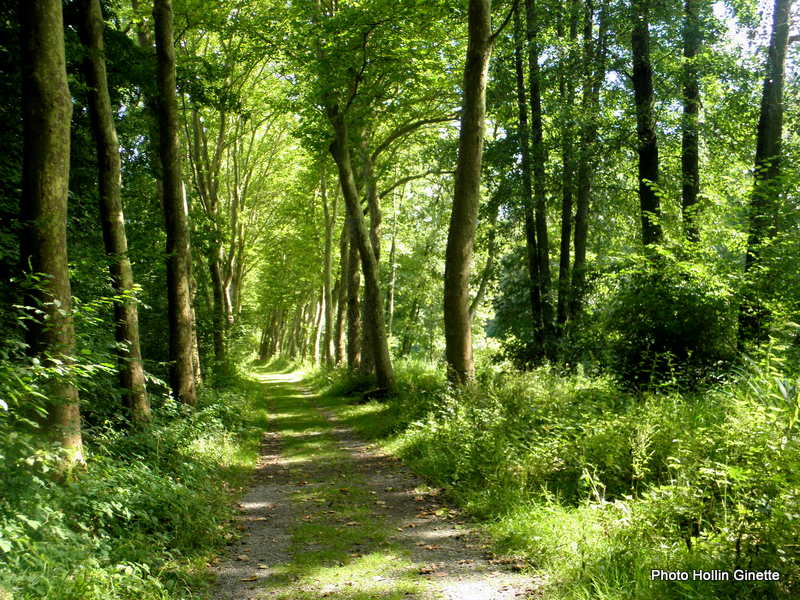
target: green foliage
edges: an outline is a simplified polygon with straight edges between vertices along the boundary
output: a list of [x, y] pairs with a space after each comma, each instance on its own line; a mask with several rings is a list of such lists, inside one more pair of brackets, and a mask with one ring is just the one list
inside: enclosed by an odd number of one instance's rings
[[606, 359], [611, 372], [627, 385], [635, 387], [678, 380], [692, 386], [721, 371], [732, 359], [735, 349], [737, 303], [731, 289], [720, 277], [701, 265], [677, 260], [665, 253], [654, 259], [645, 259], [623, 270], [607, 282], [611, 290], [609, 295], [598, 300], [602, 308], [598, 311], [609, 354]]
[[195, 412], [169, 401], [156, 411], [153, 427], [130, 434], [114, 428], [110, 423], [97, 425], [84, 431], [88, 457], [86, 472], [75, 473], [70, 481], [60, 482], [55, 475], [59, 452], [28, 431], [10, 428], [7, 422], [0, 421], [0, 552], [3, 556], [0, 579], [17, 600], [46, 598], [50, 600], [114, 600], [119, 599], [164, 600], [188, 597], [187, 584], [202, 585], [204, 559], [226, 540], [230, 494], [242, 481], [258, 447], [259, 433], [249, 394], [240, 388], [221, 392], [205, 392], [199, 409]]
[[[590, 378], [578, 373], [566, 376], [544, 369], [518, 375], [485, 375], [483, 383], [452, 393], [445, 385], [417, 386], [413, 381], [436, 381], [440, 373], [398, 369], [400, 385], [414, 391], [388, 405], [365, 407], [365, 417], [350, 420], [356, 427], [378, 437], [393, 433], [389, 446], [436, 484], [442, 486], [475, 515], [490, 521], [489, 528], [505, 551], [523, 554], [547, 583], [545, 598], [604, 598], [790, 598], [800, 592], [799, 507], [800, 431], [796, 373], [781, 372], [779, 363], [761, 360], [740, 373], [737, 380], [704, 395], [652, 394], [638, 397], [620, 390], [610, 378]], [[699, 582], [671, 583], [650, 580], [651, 570], [771, 569], [781, 572], [780, 583]], [[417, 414], [413, 422], [403, 416]]]

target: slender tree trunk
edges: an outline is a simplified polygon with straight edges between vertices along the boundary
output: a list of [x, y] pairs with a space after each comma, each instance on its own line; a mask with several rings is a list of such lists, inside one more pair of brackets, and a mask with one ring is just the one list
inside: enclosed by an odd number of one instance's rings
[[659, 161], [654, 112], [654, 95], [650, 57], [649, 13], [651, 0], [632, 0], [632, 14], [633, 24], [631, 38], [633, 65], [633, 84], [636, 107], [639, 193], [643, 244], [647, 247], [661, 243], [663, 236], [660, 220], [661, 216], [660, 203], [656, 188], [659, 176]]
[[581, 102], [582, 122], [581, 126], [579, 158], [577, 174], [576, 204], [572, 279], [569, 314], [574, 317], [580, 313], [586, 284], [586, 252], [588, 236], [588, 221], [590, 209], [592, 174], [595, 162], [594, 157], [596, 151], [597, 129], [597, 121], [600, 105], [600, 89], [605, 76], [605, 40], [607, 20], [606, 16], [605, 3], [602, 3], [599, 17], [599, 30], [596, 43], [593, 36], [594, 0], [585, 0], [585, 7], [583, 41], [583, 58], [585, 70]]
[[387, 315], [387, 331], [391, 337], [393, 324], [395, 308], [395, 294], [397, 270], [396, 261], [396, 225], [393, 229], [389, 257], [390, 264], [389, 267], [390, 271], [388, 288]]
[[468, 45], [464, 70], [463, 89], [464, 93], [461, 118], [458, 155], [455, 179], [453, 205], [449, 227], [446, 252], [444, 294], [444, 323], [448, 377], [453, 384], [463, 384], [473, 380], [475, 375], [472, 344], [469, 285], [480, 196], [481, 168], [485, 122], [487, 74], [493, 43], [491, 28], [491, 0], [468, 0]]
[[340, 240], [340, 274], [338, 283], [337, 306], [335, 332], [334, 336], [335, 344], [335, 364], [340, 365], [345, 359], [346, 355], [345, 332], [345, 317], [347, 313], [348, 293], [349, 256], [348, 233], [348, 228], [346, 224], [342, 228]]
[[[361, 320], [360, 297], [360, 268], [358, 250], [353, 239], [352, 233], [348, 233], [350, 239], [347, 278], [347, 359], [348, 369], [352, 371], [360, 369], [361, 361]], [[351, 230], [349, 224], [346, 224], [347, 230]]]
[[494, 270], [496, 247], [496, 223], [499, 211], [499, 202], [496, 200], [491, 203], [492, 209], [489, 222], [489, 226], [487, 250], [487, 260], [479, 279], [478, 289], [469, 307], [470, 318], [473, 318], [485, 295]]
[[696, 61], [702, 42], [702, 33], [700, 23], [700, 0], [684, 0], [683, 51], [684, 55], [683, 76], [683, 91], [682, 150], [682, 206], [684, 230], [686, 238], [691, 241], [698, 241], [699, 235], [696, 219], [696, 214], [700, 184], [699, 159], [699, 113], [701, 101], [698, 69]]
[[[570, 295], [570, 252], [571, 248], [573, 199], [575, 195], [575, 173], [573, 105], [575, 97], [575, 87], [572, 82], [572, 75], [576, 70], [575, 43], [577, 35], [578, 11], [580, 5], [576, 1], [575, 6], [569, 6], [569, 3], [562, 4], [561, 20], [569, 19], [568, 49], [562, 60], [561, 73], [559, 79], [559, 96], [562, 104], [561, 121], [562, 187], [561, 228], [559, 259], [558, 294], [556, 312], [556, 322], [559, 336], [563, 333], [565, 324], [569, 318]], [[559, 28], [560, 37], [564, 37], [564, 23]]]
[[551, 359], [555, 358], [554, 331], [554, 316], [550, 296], [551, 281], [546, 198], [546, 175], [545, 171], [547, 155], [544, 143], [541, 92], [541, 81], [539, 63], [539, 30], [536, 0], [526, 0], [529, 84], [531, 107], [532, 157], [533, 192], [535, 212], [536, 241], [542, 321], [541, 338], [545, 356]]
[[226, 336], [227, 325], [224, 296], [224, 287], [218, 247], [212, 247], [208, 257], [210, 278], [213, 297], [213, 339], [215, 360], [214, 369], [217, 376], [225, 376], [228, 371], [228, 362]]
[[[21, 0], [19, 6], [21, 28], [24, 146], [20, 216], [23, 227], [21, 234], [21, 256], [24, 271], [46, 275], [31, 300], [43, 313], [42, 318], [31, 322], [28, 327], [29, 352], [46, 366], [54, 367], [56, 359], [68, 367], [72, 365], [75, 351], [75, 335], [71, 309], [71, 290], [68, 267], [66, 234], [70, 152], [70, 130], [72, 106], [66, 75], [62, 6], [60, 0]], [[46, 383], [49, 432], [67, 452], [66, 467], [83, 462], [81, 427], [78, 392], [70, 377], [52, 377]]]
[[93, 133], [97, 148], [100, 211], [105, 249], [109, 259], [110, 272], [115, 294], [120, 297], [114, 304], [115, 336], [118, 346], [118, 367], [121, 386], [125, 391], [132, 420], [138, 424], [150, 421], [150, 407], [146, 389], [140, 346], [137, 304], [134, 297], [134, 277], [129, 257], [121, 195], [121, 160], [109, 94], [104, 52], [103, 21], [99, 0], [81, 0], [81, 17], [80, 35], [87, 52], [83, 67], [88, 87], [89, 109]]
[[527, 102], [524, 77], [523, 58], [523, 36], [519, 5], [514, 11], [514, 55], [518, 112], [518, 132], [520, 152], [522, 159], [522, 171], [524, 224], [525, 230], [527, 267], [529, 278], [529, 299], [533, 329], [537, 337], [541, 335], [543, 325], [539, 261], [533, 203], [533, 195]]
[[181, 166], [178, 145], [178, 126], [172, 8], [171, 0], [154, 0], [153, 12], [156, 36], [157, 62], [157, 79], [159, 94], [160, 153], [163, 172], [163, 204], [167, 237], [166, 253], [167, 262], [168, 313], [170, 333], [170, 379], [173, 392], [180, 401], [190, 405], [196, 405], [194, 369], [192, 359], [192, 316], [189, 274], [189, 234], [187, 209], [182, 193]]
[[333, 336], [333, 305], [332, 282], [332, 255], [333, 233], [336, 217], [335, 195], [333, 208], [329, 210], [326, 185], [326, 175], [323, 168], [321, 179], [321, 196], [323, 207], [324, 228], [323, 279], [324, 327], [321, 361], [327, 366], [331, 366], [333, 360], [331, 353], [331, 344]]
[[331, 152], [338, 166], [341, 187], [353, 236], [361, 261], [365, 285], [365, 313], [367, 317], [364, 324], [370, 331], [370, 338], [373, 343], [373, 357], [377, 384], [387, 395], [395, 392], [395, 380], [388, 347], [383, 310], [383, 302], [379, 282], [378, 264], [363, 216], [351, 162], [347, 129], [345, 118], [335, 106], [329, 110], [329, 116], [335, 132], [335, 139], [331, 146]]
[[[792, 0], [775, 0], [771, 36], [766, 65], [757, 135], [755, 162], [755, 177], [749, 212], [749, 225], [747, 250], [745, 258], [745, 273], [749, 272], [760, 262], [762, 245], [776, 234], [776, 217], [780, 187], [781, 147], [783, 119], [783, 90], [786, 52], [788, 43], [789, 22]], [[768, 312], [753, 289], [751, 281], [745, 291], [739, 315], [739, 342], [759, 340], [763, 335]]]

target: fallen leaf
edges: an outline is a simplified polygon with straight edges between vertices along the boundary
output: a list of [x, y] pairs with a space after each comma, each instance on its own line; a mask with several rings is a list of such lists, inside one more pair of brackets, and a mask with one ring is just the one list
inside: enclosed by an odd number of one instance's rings
[[237, 556], [237, 560], [241, 561], [245, 561], [249, 560], [249, 557], [246, 555], [242, 554]]
[[257, 581], [259, 577], [255, 576], [250, 576], [252, 577], [248, 577], [240, 579], [240, 581], [244, 582], [248, 582]]

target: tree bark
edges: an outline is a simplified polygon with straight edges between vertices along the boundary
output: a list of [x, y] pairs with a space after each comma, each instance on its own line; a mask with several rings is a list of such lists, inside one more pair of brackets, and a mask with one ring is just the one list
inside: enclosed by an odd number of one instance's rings
[[361, 320], [360, 297], [360, 261], [357, 247], [352, 234], [350, 224], [344, 225], [348, 231], [349, 243], [349, 253], [347, 265], [346, 289], [347, 295], [347, 364], [350, 371], [358, 370], [361, 366]]
[[558, 327], [558, 335], [562, 334], [569, 316], [570, 296], [570, 274], [573, 200], [575, 195], [575, 174], [573, 105], [575, 97], [575, 87], [572, 82], [572, 75], [575, 71], [577, 61], [573, 50], [577, 35], [578, 14], [579, 2], [567, 9], [570, 3], [564, 3], [560, 14], [559, 37], [564, 37], [564, 21], [569, 17], [568, 49], [566, 55], [562, 57], [562, 65], [559, 80], [559, 95], [562, 106], [561, 117], [562, 188], [561, 229], [559, 259], [558, 292], [556, 312], [556, 323]]
[[[780, 195], [781, 146], [783, 119], [783, 90], [786, 52], [788, 43], [789, 19], [792, 0], [775, 0], [771, 35], [766, 64], [757, 134], [754, 184], [749, 211], [747, 251], [745, 257], [745, 273], [749, 272], [760, 262], [762, 245], [776, 234], [777, 199]], [[758, 340], [762, 337], [768, 313], [753, 289], [746, 289], [739, 316], [739, 342]]]
[[551, 359], [555, 358], [553, 309], [550, 296], [551, 280], [546, 198], [546, 168], [547, 155], [543, 137], [543, 125], [539, 60], [539, 30], [536, 0], [526, 0], [529, 83], [531, 106], [532, 158], [533, 187], [535, 212], [536, 240], [539, 268], [539, 278], [542, 318], [542, 338], [545, 355]]
[[129, 411], [133, 422], [141, 424], [150, 421], [150, 406], [147, 394], [140, 347], [138, 311], [134, 295], [134, 277], [129, 257], [121, 193], [121, 161], [118, 141], [109, 94], [104, 51], [103, 29], [104, 25], [99, 0], [81, 0], [81, 12], [80, 35], [87, 52], [83, 67], [88, 89], [90, 119], [97, 150], [100, 212], [105, 249], [108, 256], [112, 285], [117, 299], [114, 304], [115, 336], [118, 346], [117, 355], [120, 384], [125, 391]]
[[444, 292], [444, 323], [448, 377], [451, 383], [459, 385], [473, 380], [475, 375], [472, 342], [471, 320], [469, 313], [469, 285], [480, 196], [481, 168], [485, 122], [487, 74], [493, 43], [491, 28], [491, 0], [468, 0], [468, 45], [464, 70], [462, 107], [457, 165], [455, 176], [453, 205], [449, 227], [446, 252]]
[[695, 242], [700, 238], [696, 218], [697, 205], [700, 186], [699, 157], [699, 112], [701, 102], [699, 76], [696, 60], [702, 41], [702, 33], [700, 23], [700, 0], [684, 0], [683, 52], [684, 57], [683, 74], [683, 87], [682, 154], [681, 158], [682, 170], [682, 206], [684, 233], [687, 240]]
[[542, 333], [543, 325], [539, 261], [533, 205], [533, 195], [527, 102], [524, 77], [523, 58], [523, 34], [519, 6], [514, 12], [514, 55], [518, 112], [518, 132], [520, 151], [522, 162], [523, 206], [526, 243], [526, 254], [529, 279], [529, 300], [534, 333], [539, 337]]
[[605, 37], [607, 21], [605, 7], [605, 3], [601, 4], [598, 35], [595, 43], [593, 35], [594, 0], [585, 0], [585, 8], [583, 42], [583, 58], [585, 70], [581, 102], [582, 122], [581, 126], [579, 158], [577, 174], [576, 204], [572, 279], [569, 314], [574, 317], [580, 313], [585, 292], [586, 266], [586, 252], [588, 236], [588, 221], [590, 209], [592, 175], [597, 137], [597, 121], [600, 105], [600, 91], [605, 75]]
[[337, 304], [336, 319], [334, 337], [334, 344], [335, 348], [334, 355], [335, 364], [339, 365], [345, 360], [346, 354], [345, 331], [345, 318], [347, 309], [348, 295], [348, 283], [349, 261], [348, 229], [346, 222], [342, 228], [339, 245], [340, 253], [340, 274], [338, 284]]
[[633, 65], [633, 84], [636, 108], [637, 126], [638, 183], [642, 229], [642, 239], [646, 248], [662, 242], [663, 234], [660, 222], [661, 216], [660, 203], [656, 188], [659, 176], [659, 161], [654, 112], [654, 95], [650, 57], [649, 13], [651, 0], [632, 0], [632, 14], [633, 24], [631, 38]]
[[[71, 368], [75, 351], [75, 336], [71, 307], [71, 290], [68, 267], [66, 234], [72, 104], [66, 74], [62, 6], [60, 0], [21, 1], [19, 5], [21, 32], [23, 102], [22, 110], [24, 134], [21, 208], [21, 258], [24, 271], [45, 276], [31, 297], [35, 307], [43, 311], [43, 318], [32, 321], [27, 329], [29, 352], [46, 366], [52, 368]], [[45, 381], [49, 432], [66, 451], [66, 468], [83, 462], [82, 442], [78, 390], [67, 374]]]
[[395, 380], [388, 347], [383, 310], [383, 302], [381, 294], [377, 261], [363, 216], [351, 162], [347, 127], [345, 116], [338, 112], [338, 107], [329, 107], [328, 114], [335, 133], [335, 137], [330, 149], [338, 168], [341, 187], [353, 236], [361, 261], [365, 286], [365, 327], [369, 328], [371, 341], [373, 345], [373, 357], [377, 386], [387, 394], [393, 394], [395, 390]]
[[187, 209], [182, 193], [181, 166], [178, 145], [178, 125], [172, 7], [172, 0], [154, 0], [153, 12], [156, 38], [159, 128], [160, 132], [160, 152], [163, 174], [163, 205], [167, 238], [166, 250], [167, 262], [168, 313], [170, 334], [170, 382], [175, 398], [184, 403], [194, 406], [197, 402], [192, 354], [192, 317], [189, 275], [189, 234]]
[[333, 305], [332, 282], [332, 254], [333, 234], [336, 218], [336, 199], [334, 195], [333, 208], [329, 209], [326, 184], [326, 174], [323, 167], [320, 185], [320, 190], [323, 207], [324, 230], [323, 277], [324, 328], [321, 360], [327, 366], [331, 366], [333, 359], [331, 353], [331, 346], [333, 335]]

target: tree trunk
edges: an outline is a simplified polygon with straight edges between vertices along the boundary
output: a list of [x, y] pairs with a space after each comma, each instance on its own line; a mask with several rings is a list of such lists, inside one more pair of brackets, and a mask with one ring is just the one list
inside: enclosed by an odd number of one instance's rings
[[684, 7], [683, 48], [684, 57], [683, 74], [683, 88], [682, 153], [682, 207], [684, 230], [686, 239], [695, 242], [699, 240], [699, 234], [696, 219], [697, 204], [700, 187], [699, 158], [699, 113], [701, 100], [698, 69], [695, 61], [702, 43], [702, 34], [700, 24], [700, 0], [685, 0]]
[[361, 362], [361, 321], [360, 298], [360, 268], [358, 250], [349, 224], [344, 225], [348, 231], [349, 243], [349, 254], [347, 263], [346, 282], [347, 304], [347, 364], [350, 371], [360, 370]]
[[228, 371], [228, 362], [226, 336], [227, 324], [224, 298], [225, 294], [222, 272], [219, 256], [219, 247], [213, 245], [208, 258], [212, 292], [213, 296], [213, 339], [215, 360], [214, 369], [217, 376], [225, 376]]
[[496, 199], [491, 203], [492, 209], [489, 221], [489, 228], [487, 248], [487, 260], [480, 276], [478, 288], [469, 308], [470, 318], [473, 318], [485, 295], [491, 278], [493, 273], [494, 267], [496, 248], [496, 223], [499, 213], [500, 204]]
[[345, 318], [347, 306], [348, 294], [349, 248], [348, 243], [348, 228], [346, 222], [342, 229], [340, 240], [340, 273], [338, 285], [336, 320], [334, 337], [335, 353], [335, 364], [340, 365], [345, 359], [346, 355], [345, 332]]
[[133, 423], [144, 423], [150, 421], [150, 407], [146, 389], [140, 346], [137, 304], [134, 297], [134, 277], [129, 257], [121, 195], [121, 161], [117, 136], [109, 94], [104, 52], [103, 28], [104, 24], [99, 0], [82, 0], [80, 35], [87, 52], [83, 67], [88, 88], [89, 110], [97, 150], [100, 210], [105, 249], [108, 256], [112, 283], [117, 299], [114, 304], [115, 336], [118, 347], [117, 354], [120, 385], [125, 390], [127, 403]]
[[353, 236], [361, 261], [365, 286], [365, 321], [364, 326], [368, 328], [373, 352], [372, 356], [378, 388], [390, 395], [395, 392], [395, 380], [388, 347], [383, 310], [383, 303], [379, 281], [378, 264], [363, 216], [351, 163], [348, 136], [345, 116], [339, 113], [337, 107], [332, 107], [329, 111], [329, 116], [335, 132], [335, 138], [330, 149], [338, 168], [341, 187]]
[[160, 132], [160, 152], [163, 174], [163, 205], [167, 238], [166, 250], [167, 262], [168, 313], [170, 334], [170, 380], [173, 393], [179, 401], [191, 405], [196, 405], [196, 396], [192, 350], [192, 316], [189, 274], [189, 234], [187, 209], [182, 193], [180, 154], [178, 147], [178, 126], [172, 8], [171, 0], [155, 0], [153, 12], [156, 36], [159, 128]]
[[[783, 90], [786, 53], [788, 42], [790, 8], [793, 0], [775, 0], [771, 36], [766, 65], [757, 135], [755, 162], [755, 178], [749, 212], [749, 224], [747, 251], [745, 258], [745, 273], [750, 272], [760, 259], [763, 243], [776, 234], [776, 216], [780, 192], [780, 171], [783, 116]], [[758, 340], [762, 337], [768, 313], [753, 289], [746, 289], [739, 316], [739, 342]]]
[[[20, 216], [23, 227], [21, 234], [21, 258], [24, 270], [45, 276], [31, 300], [43, 313], [42, 319], [33, 320], [28, 327], [29, 352], [46, 366], [55, 367], [54, 359], [60, 361], [68, 368], [72, 365], [75, 351], [75, 335], [71, 309], [71, 288], [69, 278], [66, 235], [72, 105], [66, 74], [62, 8], [60, 0], [21, 1], [19, 7], [21, 25], [24, 146]], [[66, 466], [83, 463], [81, 427], [78, 392], [70, 377], [51, 377], [45, 384], [48, 401], [48, 430], [67, 452]]]
[[444, 294], [444, 323], [448, 377], [453, 384], [463, 384], [473, 380], [475, 375], [472, 344], [471, 320], [469, 313], [470, 294], [469, 287], [478, 210], [480, 201], [481, 168], [485, 122], [487, 73], [493, 44], [491, 30], [491, 0], [468, 0], [468, 45], [464, 70], [463, 89], [464, 93], [460, 127], [458, 156], [455, 177], [453, 205], [449, 227], [446, 252]]
[[321, 196], [323, 207], [324, 228], [323, 281], [324, 325], [324, 332], [322, 344], [322, 354], [321, 359], [328, 368], [332, 363], [331, 346], [333, 335], [333, 305], [332, 282], [332, 252], [333, 234], [336, 218], [336, 200], [334, 195], [334, 204], [331, 211], [328, 205], [326, 182], [326, 176], [324, 168], [321, 177]]
[[580, 313], [585, 289], [586, 261], [586, 251], [588, 235], [588, 220], [590, 207], [592, 176], [597, 135], [597, 121], [600, 105], [600, 89], [605, 76], [605, 37], [607, 20], [606, 16], [605, 3], [602, 4], [599, 18], [599, 29], [596, 44], [593, 37], [594, 0], [585, 0], [585, 11], [583, 40], [584, 44], [583, 57], [585, 71], [581, 102], [582, 123], [581, 128], [579, 158], [577, 174], [576, 204], [572, 279], [569, 314], [574, 317]]
[[545, 171], [547, 155], [544, 143], [541, 92], [541, 81], [539, 63], [539, 39], [538, 12], [535, 0], [526, 0], [529, 82], [531, 104], [532, 160], [536, 233], [536, 243], [538, 256], [540, 293], [542, 317], [542, 339], [545, 356], [551, 359], [555, 358], [553, 309], [550, 297], [551, 278], [546, 203], [546, 175]]
[[539, 257], [536, 234], [533, 205], [533, 194], [529, 137], [528, 110], [524, 78], [523, 59], [523, 40], [522, 27], [519, 6], [514, 11], [514, 55], [518, 112], [518, 131], [520, 151], [522, 162], [522, 171], [524, 223], [526, 240], [526, 254], [529, 279], [529, 298], [534, 334], [540, 337], [543, 327]]
[[654, 113], [654, 95], [650, 57], [649, 13], [651, 0], [632, 0], [632, 14], [633, 24], [631, 38], [633, 65], [633, 84], [636, 108], [637, 126], [638, 182], [643, 244], [647, 247], [661, 243], [663, 236], [660, 220], [661, 216], [660, 203], [656, 188], [659, 175], [659, 162]]
[[573, 200], [575, 193], [575, 178], [573, 104], [575, 97], [575, 87], [571, 81], [577, 65], [574, 49], [577, 33], [579, 2], [567, 10], [568, 3], [562, 4], [561, 23], [559, 27], [559, 38], [564, 36], [564, 20], [569, 17], [568, 49], [566, 55], [562, 56], [561, 71], [559, 78], [559, 95], [562, 106], [561, 122], [562, 186], [561, 226], [559, 257], [558, 294], [556, 312], [556, 323], [558, 327], [558, 335], [562, 334], [569, 316], [570, 296], [570, 252], [571, 248]]

